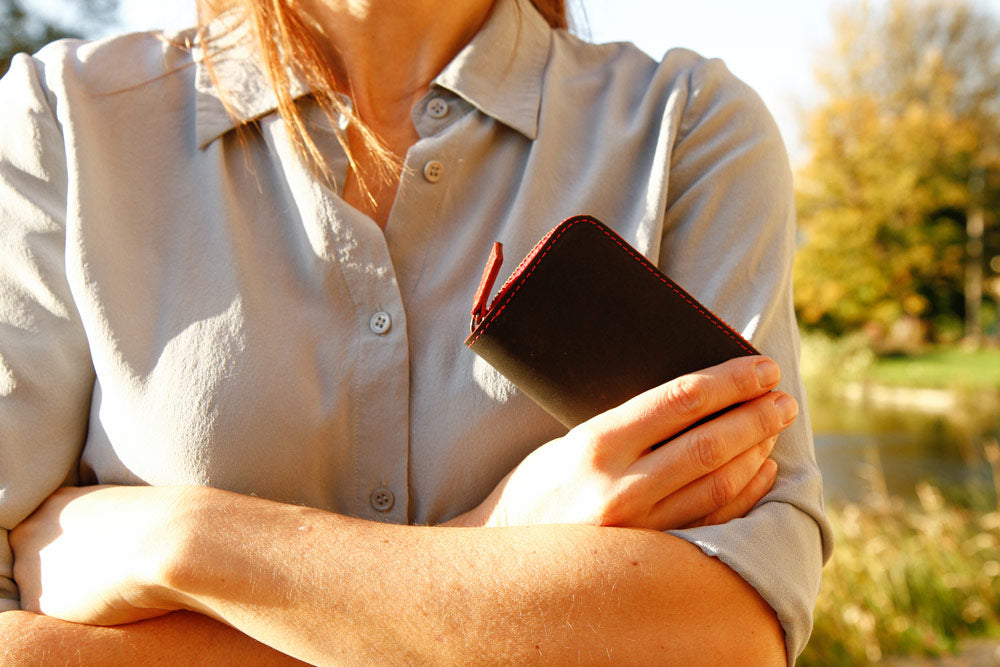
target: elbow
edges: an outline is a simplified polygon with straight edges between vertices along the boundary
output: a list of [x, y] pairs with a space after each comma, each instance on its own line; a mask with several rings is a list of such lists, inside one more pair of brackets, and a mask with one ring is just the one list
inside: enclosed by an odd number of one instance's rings
[[671, 544], [652, 564], [643, 581], [637, 582], [637, 587], [645, 587], [635, 611], [642, 619], [647, 633], [641, 644], [651, 653], [641, 658], [643, 662], [655, 661], [670, 664], [725, 664], [782, 665], [788, 664], [784, 631], [775, 611], [751, 585], [719, 559], [709, 556], [690, 543], [667, 535], [657, 535]]

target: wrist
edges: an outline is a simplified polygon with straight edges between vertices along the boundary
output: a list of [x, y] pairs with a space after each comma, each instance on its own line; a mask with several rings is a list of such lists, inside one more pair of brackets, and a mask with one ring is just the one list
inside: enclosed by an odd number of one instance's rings
[[198, 572], [205, 560], [205, 545], [198, 537], [205, 534], [205, 509], [209, 504], [213, 489], [194, 486], [179, 486], [175, 487], [158, 487], [157, 515], [151, 523], [153, 527], [147, 536], [140, 574], [150, 606], [174, 610], [184, 609], [201, 611], [187, 593], [194, 585]]
[[[309, 549], [293, 542], [314, 543], [312, 527], [317, 517], [329, 515], [318, 510], [274, 502], [214, 488], [190, 486], [168, 489], [167, 513], [161, 527], [165, 536], [152, 558], [155, 565], [150, 581], [163, 609], [193, 611], [225, 623], [223, 610], [228, 606], [242, 603], [255, 587], [264, 587], [275, 593], [274, 605], [286, 603], [284, 592], [291, 583], [285, 576], [285, 568], [297, 547], [301, 554]], [[277, 539], [289, 540], [289, 552], [278, 553], [272, 549]], [[263, 604], [261, 592], [256, 599]]]

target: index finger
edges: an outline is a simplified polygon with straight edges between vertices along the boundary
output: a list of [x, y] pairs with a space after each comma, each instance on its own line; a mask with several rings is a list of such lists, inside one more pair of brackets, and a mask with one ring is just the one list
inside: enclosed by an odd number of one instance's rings
[[596, 416], [578, 427], [586, 430], [590, 439], [597, 446], [610, 442], [623, 455], [636, 458], [652, 446], [676, 435], [702, 419], [733, 405], [753, 399], [774, 389], [780, 379], [780, 370], [774, 361], [763, 355], [736, 358], [710, 368], [680, 377], [646, 391], [618, 406]]

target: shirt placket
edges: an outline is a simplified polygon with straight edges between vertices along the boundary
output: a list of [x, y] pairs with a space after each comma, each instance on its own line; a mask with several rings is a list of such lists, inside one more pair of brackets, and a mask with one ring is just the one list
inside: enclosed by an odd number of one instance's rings
[[347, 435], [347, 442], [330, 443], [332, 447], [351, 446], [354, 470], [337, 469], [335, 477], [346, 485], [353, 479], [355, 488], [353, 508], [342, 508], [355, 516], [380, 522], [407, 523], [409, 510], [408, 465], [409, 443], [409, 358], [406, 316], [389, 250], [379, 227], [369, 218], [344, 202], [330, 185], [342, 185], [348, 164], [331, 130], [321, 131], [327, 121], [316, 108], [309, 118], [334, 166], [333, 183], [323, 181], [289, 142], [279, 118], [269, 118], [263, 124], [280, 137], [272, 146], [285, 165], [290, 188], [299, 204], [305, 226], [321, 237], [321, 253], [339, 269], [354, 312], [330, 311], [331, 329], [338, 338], [345, 334], [352, 344], [341, 353], [352, 355], [351, 383], [342, 388], [350, 394], [349, 422], [337, 430]]
[[430, 240], [450, 233], [445, 227], [449, 221], [441, 212], [452, 181], [460, 168], [456, 156], [461, 154], [456, 142], [460, 140], [447, 130], [471, 111], [472, 106], [449, 91], [435, 87], [413, 106], [411, 117], [420, 138], [408, 151], [397, 197], [386, 226], [385, 237], [395, 265], [404, 302], [408, 302], [416, 289], [423, 272]]
[[354, 307], [353, 312], [332, 312], [333, 324], [340, 331], [345, 325], [353, 329], [353, 344], [348, 352], [353, 358], [352, 383], [344, 388], [350, 392], [350, 424], [345, 426], [353, 452], [354, 471], [340, 470], [336, 476], [346, 483], [353, 477], [356, 489], [353, 514], [361, 518], [383, 522], [406, 523], [408, 519], [409, 385], [409, 360], [406, 316], [390, 255], [381, 231], [371, 219], [344, 203], [336, 193], [307, 170], [298, 155], [291, 155], [288, 160], [302, 170], [299, 182], [312, 192], [311, 220], [305, 224], [320, 231], [327, 240], [325, 253], [337, 266]]
[[357, 487], [357, 517], [386, 522], [405, 523], [409, 520], [410, 373], [405, 294], [413, 289], [445, 193], [451, 164], [449, 145], [437, 135], [470, 108], [445, 90], [438, 95], [430, 94], [414, 108], [414, 120], [421, 138], [408, 152], [397, 198], [384, 233], [371, 219], [345, 203], [336, 193], [315, 180], [316, 218], [330, 234], [331, 250], [355, 307], [353, 326], [356, 332], [352, 430]]
[[[414, 107], [413, 119], [420, 138], [408, 151], [397, 196], [383, 234], [373, 223], [364, 227], [371, 234], [368, 245], [374, 252], [376, 261], [392, 279], [377, 282], [387, 288], [379, 295], [387, 306], [374, 313], [370, 329], [383, 339], [377, 349], [369, 352], [374, 356], [390, 356], [398, 378], [405, 378], [405, 384], [390, 379], [391, 390], [377, 382], [371, 387], [359, 386], [361, 396], [369, 394], [368, 413], [359, 417], [359, 426], [364, 429], [367, 422], [380, 421], [382, 409], [392, 414], [392, 431], [399, 434], [392, 443], [383, 440], [383, 447], [397, 449], [397, 443], [406, 450], [391, 453], [393, 462], [400, 464], [391, 468], [399, 480], [397, 487], [408, 491], [408, 449], [411, 436], [409, 404], [410, 400], [408, 338], [405, 327], [396, 330], [394, 318], [388, 332], [379, 335], [377, 330], [386, 325], [395, 312], [405, 319], [405, 303], [416, 287], [427, 252], [427, 245], [439, 223], [440, 212], [447, 190], [449, 177], [455, 166], [451, 157], [454, 152], [440, 134], [470, 108], [446, 91], [431, 92]], [[361, 472], [361, 486], [374, 486], [369, 503], [374, 509], [401, 501], [386, 484], [374, 488], [376, 478]], [[363, 450], [358, 451], [362, 472], [368, 462], [372, 473], [386, 464], [368, 458]], [[407, 520], [408, 494], [401, 509], [402, 521]], [[374, 347], [380, 341], [369, 338], [361, 348]], [[406, 369], [398, 368], [399, 361], [406, 361]], [[361, 382], [366, 380], [362, 365]], [[397, 337], [390, 338], [394, 329]]]
[[409, 386], [409, 361], [406, 316], [393, 265], [383, 235], [375, 224], [358, 213], [350, 209], [334, 217], [331, 226], [340, 267], [356, 308], [354, 326], [357, 333], [357, 346], [353, 412], [355, 416], [353, 440], [356, 451], [359, 517], [403, 524], [408, 520]]

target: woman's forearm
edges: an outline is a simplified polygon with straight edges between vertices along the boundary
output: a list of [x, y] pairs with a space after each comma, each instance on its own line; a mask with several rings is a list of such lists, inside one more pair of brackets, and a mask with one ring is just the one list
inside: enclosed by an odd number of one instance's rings
[[223, 624], [201, 615], [183, 611], [152, 619], [121, 626], [106, 627], [77, 624], [34, 613], [11, 611], [0, 614], [0, 667], [20, 667], [24, 665], [128, 665], [147, 664], [198, 665], [251, 665], [255, 667], [290, 666], [303, 664]]
[[[441, 662], [605, 659], [683, 661], [732, 653], [754, 663], [782, 655], [782, 633], [769, 607], [738, 575], [694, 546], [658, 531], [734, 510], [737, 517], [759, 500], [774, 479], [774, 468], [764, 464], [777, 434], [794, 419], [794, 401], [770, 390], [779, 377], [764, 359], [742, 358], [652, 389], [543, 445], [522, 461], [468, 519], [472, 527], [413, 527], [381, 524], [207, 488], [167, 487], [60, 489], [10, 534], [23, 606], [68, 620], [105, 625], [123, 624], [183, 608], [211, 616], [281, 651], [311, 662], [402, 661]], [[670, 447], [649, 447], [724, 406], [741, 402], [740, 406], [672, 440]]]
[[167, 601], [208, 614], [277, 649], [310, 662], [440, 662], [605, 660], [655, 662], [718, 661], [735, 656], [750, 664], [783, 663], [782, 631], [770, 608], [749, 585], [720, 562], [683, 541], [655, 531], [565, 525], [494, 529], [409, 527], [373, 523], [209, 489], [193, 490], [174, 529], [183, 532], [163, 574]]
[[[769, 607], [727, 567], [683, 542], [649, 531], [563, 526], [522, 529], [437, 529], [379, 525], [218, 492], [184, 494], [194, 502], [168, 532], [191, 530], [201, 534], [197, 555], [163, 571], [169, 584], [187, 590], [186, 601], [267, 642], [319, 664], [374, 658], [380, 662], [410, 659], [435, 662], [597, 660], [669, 663], [724, 662], [737, 655], [753, 664], [782, 661], [781, 632]], [[296, 664], [295, 660], [209, 617], [182, 611], [144, 621], [113, 627], [81, 625], [27, 612], [0, 613], [0, 665], [45, 664], [138, 664], [165, 658], [175, 664]], [[314, 595], [312, 583], [323, 585], [323, 594]], [[182, 555], [184, 550], [165, 555], [165, 562]]]

